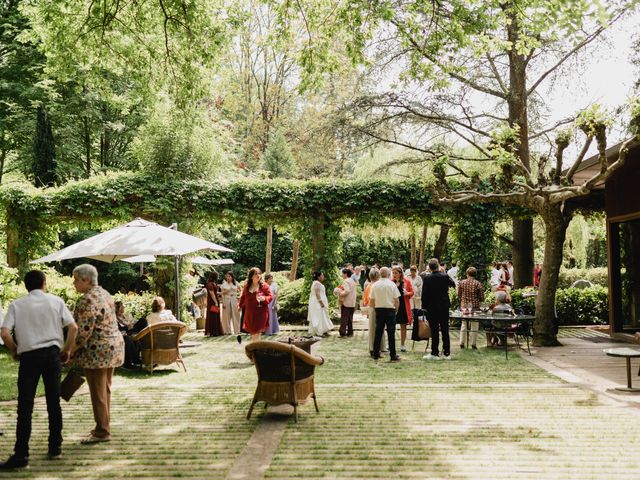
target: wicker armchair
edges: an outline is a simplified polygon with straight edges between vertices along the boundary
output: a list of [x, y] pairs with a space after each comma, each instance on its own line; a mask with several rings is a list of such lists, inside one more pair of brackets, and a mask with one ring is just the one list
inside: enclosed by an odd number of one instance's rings
[[179, 351], [179, 340], [186, 331], [186, 325], [181, 322], [170, 321], [172, 322], [161, 322], [147, 326], [132, 338], [139, 343], [142, 364], [151, 374], [157, 365], [169, 365], [173, 363], [180, 364], [186, 373], [186, 367]]
[[297, 407], [299, 403], [305, 403], [309, 397], [313, 398], [316, 411], [319, 412], [316, 398], [314, 380], [314, 372], [315, 366], [323, 364], [325, 360], [321, 357], [314, 356], [291, 344], [286, 344], [274, 341], [260, 341], [248, 344], [245, 352], [257, 368], [258, 384], [246, 419], [250, 419], [255, 404], [260, 401], [264, 401], [266, 405], [274, 405], [289, 404], [294, 407], [294, 418], [297, 423]]

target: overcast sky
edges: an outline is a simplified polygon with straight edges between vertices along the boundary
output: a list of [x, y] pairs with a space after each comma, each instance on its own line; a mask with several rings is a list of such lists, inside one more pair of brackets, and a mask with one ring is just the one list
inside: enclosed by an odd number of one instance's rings
[[[640, 13], [637, 13], [615, 24], [604, 34], [603, 41], [599, 41], [596, 47], [588, 50], [575, 61], [569, 75], [557, 80], [552, 90], [544, 90], [552, 108], [553, 121], [565, 118], [594, 103], [599, 103], [613, 109], [624, 104], [633, 92], [633, 86], [640, 74], [630, 61], [633, 56], [639, 56], [632, 48], [633, 39], [640, 34]], [[613, 145], [623, 140], [624, 132], [618, 129], [610, 133], [609, 146]], [[629, 118], [623, 117], [622, 121], [627, 122]]]

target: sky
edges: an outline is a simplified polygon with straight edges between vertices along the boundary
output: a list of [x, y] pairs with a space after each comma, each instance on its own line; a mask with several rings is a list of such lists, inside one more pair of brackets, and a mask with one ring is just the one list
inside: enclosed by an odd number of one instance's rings
[[[553, 106], [552, 115], [554, 121], [565, 118], [594, 103], [599, 103], [612, 109], [624, 104], [632, 94], [635, 81], [640, 77], [640, 73], [631, 63], [630, 59], [634, 54], [632, 46], [634, 36], [640, 35], [640, 12], [639, 12], [611, 26], [596, 47], [586, 51], [578, 61], [571, 74], [556, 82], [554, 90], [546, 92]], [[623, 140], [624, 133], [618, 130], [611, 132], [610, 146]]]

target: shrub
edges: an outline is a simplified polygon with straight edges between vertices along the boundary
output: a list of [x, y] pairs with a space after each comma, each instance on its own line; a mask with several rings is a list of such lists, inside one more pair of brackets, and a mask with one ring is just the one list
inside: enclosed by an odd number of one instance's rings
[[608, 324], [608, 292], [607, 288], [600, 286], [595, 286], [591, 288], [581, 289], [574, 288], [558, 289], [556, 296], [556, 306], [558, 319], [561, 325]]
[[125, 312], [131, 315], [134, 319], [138, 320], [145, 317], [151, 313], [151, 305], [155, 295], [151, 293], [146, 292], [140, 295], [130, 292], [125, 294], [121, 293], [117, 293], [113, 295], [114, 301], [121, 301], [125, 308]]
[[589, 281], [596, 285], [606, 287], [608, 284], [608, 269], [604, 266], [599, 268], [577, 269], [563, 269], [560, 271], [558, 288], [569, 288], [576, 280], [584, 279]]
[[308, 298], [305, 298], [304, 277], [283, 285], [281, 283], [278, 298], [279, 311], [278, 309], [279, 321], [282, 323], [291, 323], [298, 324], [306, 322], [308, 303]]
[[[608, 290], [600, 285], [584, 289], [570, 288], [558, 289], [556, 295], [556, 311], [560, 325], [585, 325], [604, 324], [608, 323]], [[523, 294], [534, 292], [532, 288], [514, 290], [511, 292], [512, 306], [523, 313], [529, 315], [535, 315], [535, 296], [527, 296]], [[492, 305], [495, 301], [495, 293], [488, 290], [485, 294], [485, 302]], [[452, 301], [452, 309], [458, 308], [458, 298], [450, 289], [450, 297]]]

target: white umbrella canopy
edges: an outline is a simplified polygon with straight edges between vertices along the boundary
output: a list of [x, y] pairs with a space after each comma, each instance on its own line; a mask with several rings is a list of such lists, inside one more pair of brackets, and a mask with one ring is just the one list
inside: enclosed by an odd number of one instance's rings
[[211, 265], [215, 266], [226, 265], [231, 265], [235, 263], [232, 259], [211, 259], [204, 257], [200, 256], [196, 256], [191, 259], [191, 263], [196, 264]]
[[91, 258], [110, 263], [114, 261], [142, 255], [182, 256], [200, 250], [208, 250], [224, 252], [234, 252], [232, 250], [220, 245], [136, 217], [135, 221], [89, 238], [51, 254], [33, 261], [32, 263], [42, 263], [79, 258]]
[[[217, 266], [222, 265], [231, 265], [235, 263], [232, 259], [211, 259], [204, 257], [200, 256], [196, 256], [191, 259], [191, 263]], [[121, 261], [132, 263], [151, 263], [156, 261], [156, 255], [138, 255], [138, 256], [126, 258], [121, 259]]]

